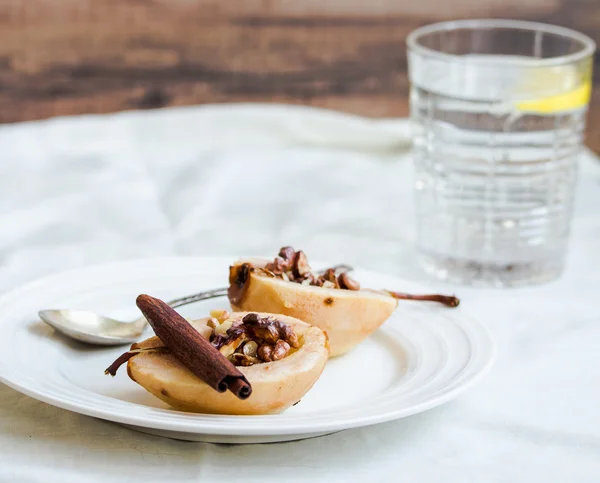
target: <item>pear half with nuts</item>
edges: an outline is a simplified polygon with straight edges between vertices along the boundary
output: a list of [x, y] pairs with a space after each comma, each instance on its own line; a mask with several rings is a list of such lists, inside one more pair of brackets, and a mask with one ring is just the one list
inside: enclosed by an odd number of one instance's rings
[[[156, 336], [132, 345], [127, 362], [127, 372], [130, 378], [155, 396], [176, 409], [192, 412], [240, 415], [252, 415], [278, 413], [295, 404], [310, 390], [322, 373], [329, 355], [329, 346], [327, 336], [321, 329], [289, 316], [260, 313], [213, 311], [211, 317], [190, 321], [191, 325], [238, 368], [252, 386], [252, 395], [243, 401], [230, 392], [220, 393], [194, 375]], [[106, 372], [112, 375], [123, 361], [118, 359]]]
[[317, 326], [324, 330], [329, 337], [331, 356], [341, 355], [352, 349], [366, 338], [390, 317], [397, 305], [397, 300], [386, 293], [372, 290], [360, 290], [360, 285], [346, 273], [336, 274], [332, 268], [321, 275], [314, 275], [302, 250], [297, 252], [290, 247], [284, 247], [274, 261], [255, 259], [238, 263], [230, 267], [230, 285], [228, 294], [233, 310], [253, 310], [284, 314]]
[[329, 337], [331, 357], [346, 353], [365, 339], [388, 319], [396, 308], [399, 299], [426, 300], [439, 302], [452, 307], [457, 306], [459, 302], [456, 297], [440, 295], [413, 295], [383, 290], [361, 289], [360, 284], [351, 278], [346, 271], [339, 273], [333, 268], [328, 269], [318, 275], [311, 270], [305, 253], [284, 246], [274, 260], [260, 259], [243, 260], [230, 267], [228, 296], [233, 310], [258, 311], [285, 314], [319, 327], [325, 331]]

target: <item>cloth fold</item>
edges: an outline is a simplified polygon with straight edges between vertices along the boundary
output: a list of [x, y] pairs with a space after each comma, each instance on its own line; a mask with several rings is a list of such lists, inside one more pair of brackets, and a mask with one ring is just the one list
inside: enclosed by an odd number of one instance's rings
[[[330, 111], [290, 106], [248, 104], [208, 106], [56, 119], [0, 127], [0, 144], [3, 159], [0, 169], [0, 223], [13, 228], [0, 231], [0, 292], [34, 276], [88, 263], [125, 258], [158, 255], [223, 254], [276, 249], [275, 244], [329, 236], [337, 230], [354, 229], [357, 215], [373, 226], [372, 214], [384, 208], [372, 189], [380, 183], [380, 173], [372, 167], [372, 160], [402, 159], [410, 142], [410, 126], [406, 120], [371, 120]], [[381, 169], [393, 172], [397, 169], [393, 162]]]

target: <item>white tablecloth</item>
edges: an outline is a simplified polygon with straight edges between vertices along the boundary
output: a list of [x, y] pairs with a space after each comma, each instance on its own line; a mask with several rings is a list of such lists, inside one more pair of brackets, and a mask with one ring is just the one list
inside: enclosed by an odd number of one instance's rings
[[[370, 121], [311, 109], [256, 106], [221, 106], [62, 119], [0, 127], [0, 292], [44, 274], [79, 265], [133, 257], [173, 254], [191, 255], [271, 253], [286, 243], [305, 249], [313, 258], [339, 260], [427, 282], [414, 260], [410, 166], [406, 152], [408, 129], [405, 121]], [[511, 482], [600, 482], [600, 162], [589, 153], [584, 156], [567, 271], [559, 281], [542, 286], [509, 290], [490, 290], [449, 287], [428, 281], [435, 288], [456, 290], [467, 308], [490, 326], [498, 342], [500, 356], [488, 377], [465, 395], [437, 409], [399, 421], [298, 442], [280, 444], [235, 446], [182, 442], [140, 434], [117, 425], [64, 411], [23, 396], [8, 387], [0, 386], [0, 482], [78, 483], [219, 481], [272, 482], [304, 481]]]

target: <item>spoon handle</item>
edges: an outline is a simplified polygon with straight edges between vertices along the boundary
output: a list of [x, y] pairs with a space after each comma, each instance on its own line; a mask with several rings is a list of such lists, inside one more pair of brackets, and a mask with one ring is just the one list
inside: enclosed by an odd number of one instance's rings
[[178, 298], [167, 302], [170, 307], [174, 308], [200, 301], [227, 295], [227, 288], [218, 288]]
[[[215, 298], [227, 295], [227, 288], [219, 288], [201, 292], [170, 300], [166, 303], [171, 307], [174, 308], [186, 305], [192, 303], [213, 298]], [[138, 331], [142, 332], [148, 324], [146, 318], [142, 316], [134, 321], [133, 323]]]

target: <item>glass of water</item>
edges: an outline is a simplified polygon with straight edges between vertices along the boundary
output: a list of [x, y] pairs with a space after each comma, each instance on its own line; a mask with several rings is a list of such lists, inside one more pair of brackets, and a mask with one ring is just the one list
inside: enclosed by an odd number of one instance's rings
[[410, 34], [407, 41], [411, 92], [411, 115], [414, 126], [413, 155], [415, 168], [418, 250], [425, 270], [443, 280], [486, 286], [511, 286], [542, 282], [557, 278], [562, 270], [569, 233], [577, 171], [577, 159], [582, 147], [586, 113], [591, 91], [592, 58], [596, 44], [587, 36], [561, 27], [521, 21], [499, 20], [467, 20], [440, 23], [421, 28]]

